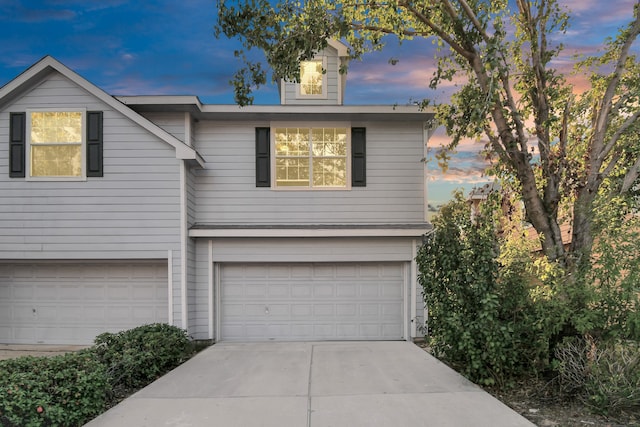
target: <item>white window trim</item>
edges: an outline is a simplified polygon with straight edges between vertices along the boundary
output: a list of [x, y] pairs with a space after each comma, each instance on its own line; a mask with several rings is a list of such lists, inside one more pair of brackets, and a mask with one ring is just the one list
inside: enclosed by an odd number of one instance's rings
[[322, 67], [324, 71], [322, 75], [322, 94], [314, 95], [307, 95], [301, 93], [301, 83], [296, 83], [296, 99], [328, 99], [328, 80], [327, 57], [323, 56], [320, 58], [318, 57], [310, 59], [309, 61], [322, 61]]
[[[25, 154], [25, 181], [86, 181], [86, 123], [87, 119], [86, 108], [33, 108], [31, 109], [26, 109]], [[31, 112], [82, 112], [81, 129], [81, 175], [76, 177], [59, 177], [53, 176], [47, 177], [31, 176]]]
[[[270, 149], [271, 189], [278, 191], [344, 191], [351, 190], [352, 186], [351, 171], [352, 167], [351, 146], [351, 122], [271, 122], [270, 125]], [[346, 166], [346, 183], [345, 187], [314, 187], [310, 186], [302, 187], [278, 187], [276, 181], [276, 147], [275, 128], [303, 128], [307, 129], [320, 128], [345, 128], [347, 141]]]

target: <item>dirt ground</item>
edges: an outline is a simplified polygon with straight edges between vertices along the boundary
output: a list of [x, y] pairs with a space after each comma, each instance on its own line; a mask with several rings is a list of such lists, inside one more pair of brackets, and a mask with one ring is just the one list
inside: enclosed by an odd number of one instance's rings
[[[585, 427], [589, 426], [600, 427], [640, 427], [640, 413], [625, 413], [609, 417], [594, 414], [589, 407], [574, 399], [570, 401], [562, 400], [553, 392], [551, 385], [542, 381], [529, 380], [525, 383], [519, 384], [507, 392], [493, 388], [485, 388], [488, 392], [539, 427]], [[429, 351], [428, 345], [424, 342], [416, 342], [416, 344], [425, 350]]]
[[640, 426], [640, 413], [625, 413], [610, 417], [601, 416], [591, 412], [589, 407], [576, 400], [568, 401], [562, 401], [550, 391], [550, 385], [532, 380], [524, 384], [518, 384], [513, 390], [508, 393], [490, 389], [486, 390], [539, 427], [571, 427], [576, 426], [615, 427]]

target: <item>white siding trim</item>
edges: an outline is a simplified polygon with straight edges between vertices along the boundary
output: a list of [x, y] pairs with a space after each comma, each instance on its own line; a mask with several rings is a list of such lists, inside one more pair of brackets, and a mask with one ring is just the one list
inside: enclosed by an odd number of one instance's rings
[[403, 336], [406, 341], [410, 341], [411, 339], [409, 331], [410, 330], [409, 325], [411, 319], [407, 317], [407, 308], [410, 299], [408, 294], [410, 293], [410, 289], [406, 289], [411, 286], [411, 279], [410, 268], [408, 263], [404, 263], [404, 280], [403, 303], [403, 311], [402, 315], [403, 323]]
[[423, 190], [423, 204], [424, 220], [428, 222], [428, 167], [426, 159], [428, 158], [428, 142], [430, 138], [431, 130], [426, 122], [423, 125]]
[[212, 240], [208, 240], [208, 296], [207, 300], [208, 314], [208, 339], [214, 339], [215, 335], [214, 325], [214, 306], [215, 302], [214, 297], [214, 276], [213, 253], [213, 244]]
[[190, 147], [192, 146], [192, 131], [191, 118], [190, 113], [186, 112], [184, 114], [184, 143]]
[[251, 228], [245, 229], [190, 229], [188, 235], [193, 238], [204, 237], [214, 238], [227, 237], [247, 237], [258, 238], [281, 237], [416, 237], [421, 236], [429, 230], [425, 227], [414, 227], [416, 228], [396, 229], [338, 229], [334, 228], [298, 229], [287, 229], [275, 228], [255, 229]]
[[168, 279], [168, 322], [170, 325], [174, 325], [174, 320], [173, 297], [173, 255], [172, 250], [168, 250], [167, 257]]
[[181, 311], [182, 329], [188, 330], [188, 320], [187, 281], [187, 208], [186, 163], [185, 165], [186, 160], [182, 160], [180, 163], [180, 249], [181, 254], [180, 259], [181, 267], [180, 271], [181, 289]]
[[411, 337], [417, 337], [417, 307], [417, 264], [416, 260], [417, 252], [417, 243], [415, 239], [412, 242], [412, 257], [410, 265], [410, 281], [411, 299], [410, 308], [411, 330]]
[[220, 268], [220, 264], [216, 262], [213, 266], [214, 266], [214, 274], [215, 300], [215, 335], [216, 341], [219, 341], [221, 336], [221, 285]]

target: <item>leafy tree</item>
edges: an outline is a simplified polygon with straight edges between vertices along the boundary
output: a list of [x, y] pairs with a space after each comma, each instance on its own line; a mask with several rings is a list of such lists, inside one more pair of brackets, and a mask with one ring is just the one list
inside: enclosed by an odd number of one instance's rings
[[[360, 58], [367, 52], [382, 49], [390, 34], [403, 41], [419, 38], [432, 38], [438, 45], [438, 67], [430, 84], [436, 88], [442, 81], [462, 77], [466, 81], [448, 103], [436, 106], [437, 116], [452, 138], [451, 149], [463, 138], [488, 138], [486, 149], [498, 158], [498, 172], [512, 177], [524, 203], [527, 218], [539, 233], [543, 250], [547, 258], [573, 270], [591, 256], [594, 232], [594, 204], [597, 198], [628, 193], [637, 188], [640, 169], [640, 142], [638, 138], [640, 107], [640, 65], [630, 51], [640, 31], [639, 2], [629, 11], [633, 18], [606, 47], [600, 56], [587, 59], [580, 64], [582, 72], [590, 72], [591, 88], [579, 96], [552, 64], [563, 48], [557, 41], [567, 29], [569, 17], [560, 7], [557, 0], [517, 0], [511, 9], [508, 0], [310, 0], [303, 1], [283, 0], [275, 4], [268, 0], [242, 0], [231, 4], [219, 0], [216, 34], [240, 38], [246, 51], [256, 47], [263, 51], [274, 78], [299, 80], [299, 61], [308, 59], [325, 47], [329, 38], [347, 40], [352, 58]], [[252, 103], [251, 90], [267, 82], [268, 72], [257, 62], [248, 60], [243, 50], [235, 53], [244, 59], [247, 65], [237, 73], [234, 81], [237, 103]], [[573, 223], [573, 236], [567, 251], [560, 230], [564, 211]], [[536, 144], [539, 157], [532, 155], [531, 146]]]

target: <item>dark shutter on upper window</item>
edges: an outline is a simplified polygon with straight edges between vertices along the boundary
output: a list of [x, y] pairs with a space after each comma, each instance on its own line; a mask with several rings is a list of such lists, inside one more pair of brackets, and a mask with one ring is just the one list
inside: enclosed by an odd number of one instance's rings
[[9, 176], [13, 178], [18, 177], [25, 177], [25, 155], [26, 143], [25, 139], [26, 115], [23, 111], [19, 113], [10, 113], [10, 127], [9, 150]]
[[352, 168], [351, 175], [352, 173], [352, 187], [362, 187], [366, 186], [366, 128], [357, 128], [355, 127], [351, 129], [351, 146]]
[[103, 131], [102, 127], [103, 121], [103, 113], [98, 111], [89, 111], [87, 114], [87, 127], [86, 150], [86, 165], [87, 169], [86, 174], [87, 177], [103, 177]]
[[256, 138], [255, 148], [256, 154], [256, 187], [270, 187], [271, 182], [270, 165], [270, 128], [255, 128]]

